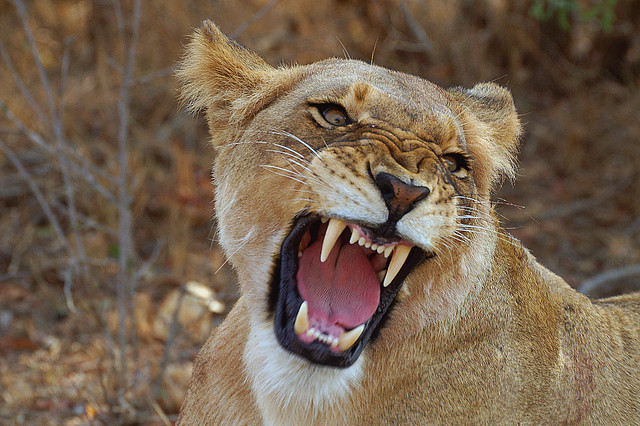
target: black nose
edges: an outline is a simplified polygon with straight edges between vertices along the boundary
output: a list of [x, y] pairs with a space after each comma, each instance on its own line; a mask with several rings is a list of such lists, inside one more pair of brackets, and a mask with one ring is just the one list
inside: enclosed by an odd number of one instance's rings
[[396, 222], [416, 205], [415, 204], [428, 196], [430, 192], [430, 188], [408, 184], [396, 177], [390, 174], [382, 172], [375, 176], [375, 182], [379, 189], [383, 199], [389, 210], [389, 222]]

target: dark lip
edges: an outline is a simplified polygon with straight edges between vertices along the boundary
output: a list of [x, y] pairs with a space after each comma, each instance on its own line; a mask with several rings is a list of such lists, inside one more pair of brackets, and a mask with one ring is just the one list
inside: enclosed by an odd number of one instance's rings
[[327, 345], [317, 341], [308, 344], [300, 341], [296, 336], [294, 330], [294, 321], [303, 300], [297, 291], [296, 278], [298, 262], [297, 253], [301, 239], [307, 229], [315, 222], [320, 220], [320, 216], [312, 215], [305, 215], [294, 219], [291, 230], [282, 243], [279, 259], [276, 259], [276, 264], [272, 276], [269, 305], [270, 311], [274, 313], [274, 325], [276, 337], [283, 348], [295, 354], [299, 355], [316, 364], [344, 368], [351, 366], [356, 361], [367, 344], [378, 330], [380, 323], [386, 316], [406, 276], [420, 263], [427, 258], [433, 256], [418, 247], [413, 247], [403, 267], [387, 288], [381, 287], [380, 301], [377, 310], [365, 324], [365, 328], [361, 336], [353, 346], [344, 352], [338, 353], [332, 352]]

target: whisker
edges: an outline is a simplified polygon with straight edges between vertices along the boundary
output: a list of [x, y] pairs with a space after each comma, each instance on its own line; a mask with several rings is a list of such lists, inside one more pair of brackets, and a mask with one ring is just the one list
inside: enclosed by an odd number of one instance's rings
[[479, 235], [485, 235], [497, 237], [501, 241], [508, 243], [515, 247], [519, 246], [518, 240], [511, 236], [512, 235], [502, 233], [495, 230], [488, 229], [483, 227], [460, 224], [461, 226], [460, 231], [462, 231]]
[[270, 152], [271, 152], [283, 155], [284, 156], [285, 156], [296, 159], [300, 159], [301, 158], [297, 156], [288, 152], [278, 150], [274, 149], [270, 149], [265, 151]]
[[297, 175], [308, 181], [309, 180], [313, 181], [321, 185], [327, 185], [316, 176], [311, 170], [303, 166], [300, 166], [306, 169], [309, 173], [309, 175], [305, 175], [301, 172], [295, 167], [295, 164], [292, 164], [293, 160], [288, 158], [284, 158], [290, 165], [294, 170]]
[[225, 260], [220, 266], [213, 274], [214, 275], [215, 275], [229, 262], [230, 258], [240, 251], [253, 237], [253, 230], [248, 233], [242, 238], [233, 241], [242, 241], [240, 245], [231, 255], [227, 256]]
[[[276, 172], [272, 170], [267, 170], [274, 174], [279, 176], [293, 180], [298, 182], [304, 185], [307, 185], [307, 183], [292, 176], [279, 173]], [[269, 169], [273, 168], [277, 169], [282, 170], [286, 173], [295, 173], [289, 170], [280, 168], [275, 166], [265, 165], [261, 165], [261, 167]]]
[[315, 201], [310, 199], [304, 198], [294, 198], [294, 201], [302, 201], [312, 203], [316, 202]]
[[303, 145], [313, 153], [320, 161], [324, 163], [324, 161], [316, 150], [307, 143], [298, 137], [288, 132], [284, 131], [282, 132], [272, 132], [273, 134], [290, 137]]
[[297, 156], [301, 159], [306, 160], [306, 159], [302, 154], [295, 150], [286, 146], [280, 144], [274, 143], [273, 144], [273, 145], [291, 152]]

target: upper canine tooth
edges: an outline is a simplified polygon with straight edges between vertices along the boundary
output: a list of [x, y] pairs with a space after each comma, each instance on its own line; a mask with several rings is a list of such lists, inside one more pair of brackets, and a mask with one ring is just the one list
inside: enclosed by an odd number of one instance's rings
[[321, 262], [325, 262], [337, 240], [343, 231], [347, 226], [345, 222], [339, 219], [331, 218], [327, 227], [322, 246], [321, 254], [320, 258]]
[[338, 339], [338, 349], [342, 352], [348, 349], [355, 343], [362, 333], [364, 329], [365, 325], [361, 323], [361, 325], [347, 332], [341, 332]]
[[351, 237], [349, 242], [350, 244], [354, 244], [356, 242], [360, 239], [360, 237], [359, 233], [356, 228], [353, 228]]
[[395, 277], [404, 264], [410, 251], [412, 247], [405, 245], [397, 245], [394, 250], [393, 255], [388, 267], [387, 272], [383, 284], [384, 287], [387, 287]]
[[391, 254], [394, 249], [395, 246], [392, 245], [384, 249], [384, 257], [387, 258], [388, 258], [390, 254]]
[[296, 335], [300, 335], [304, 333], [309, 329], [308, 306], [307, 302], [305, 300], [301, 305], [298, 313], [295, 320], [294, 327], [294, 331]]

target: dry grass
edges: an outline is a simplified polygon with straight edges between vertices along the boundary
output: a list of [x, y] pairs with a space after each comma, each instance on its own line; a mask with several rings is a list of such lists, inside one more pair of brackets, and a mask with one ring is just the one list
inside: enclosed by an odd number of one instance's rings
[[[0, 222], [0, 423], [56, 424], [111, 423], [165, 423], [174, 420], [194, 357], [205, 336], [223, 317], [203, 308], [203, 300], [179, 290], [191, 279], [209, 285], [228, 308], [237, 297], [234, 278], [214, 240], [209, 168], [214, 152], [207, 147], [204, 123], [182, 115], [176, 104], [176, 85], [170, 73], [192, 28], [208, 17], [273, 64], [309, 61], [345, 55], [423, 76], [443, 85], [470, 85], [479, 80], [494, 80], [511, 88], [527, 131], [520, 159], [520, 176], [514, 188], [506, 184], [499, 195], [506, 226], [545, 264], [576, 286], [591, 276], [640, 263], [640, 52], [640, 11], [635, 0], [618, 2], [618, 19], [607, 34], [594, 22], [576, 22], [565, 32], [552, 21], [541, 23], [529, 15], [531, 1], [394, 0], [313, 2], [313, 6], [293, 0], [143, 2], [124, 113], [128, 125], [122, 126], [123, 85], [134, 26], [134, 1], [41, 1], [27, 4], [24, 27], [13, 1], [0, 2], [1, 47], [0, 86]], [[611, 294], [637, 287], [638, 277], [622, 275], [597, 287], [595, 294]], [[186, 304], [197, 316], [185, 319], [170, 301]], [[131, 214], [131, 228], [121, 227], [125, 210]], [[130, 238], [131, 255], [121, 255]], [[122, 203], [123, 188], [131, 203]]]

